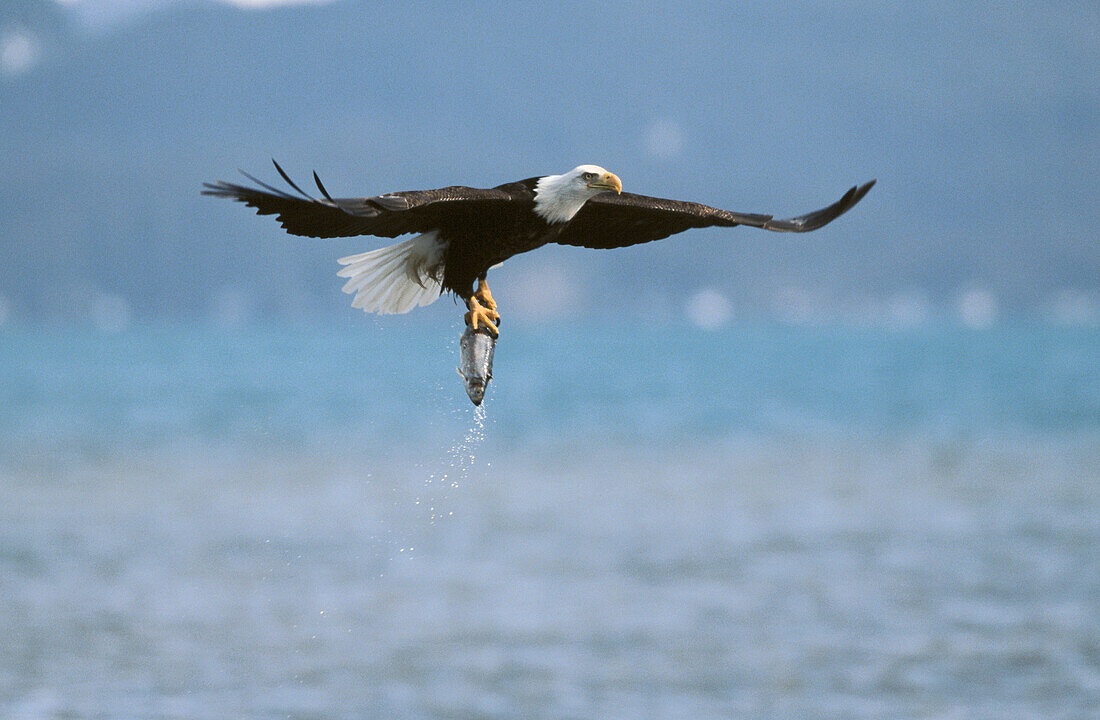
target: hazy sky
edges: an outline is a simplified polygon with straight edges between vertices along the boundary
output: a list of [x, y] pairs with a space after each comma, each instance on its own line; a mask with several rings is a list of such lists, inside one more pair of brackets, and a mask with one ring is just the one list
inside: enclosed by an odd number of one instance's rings
[[[299, 5], [318, 5], [325, 4], [335, 0], [42, 0], [42, 2], [57, 5], [70, 17], [75, 21], [77, 27], [84, 31], [96, 33], [111, 31], [135, 22], [140, 22], [151, 14], [174, 7], [219, 4], [229, 5], [244, 9], [264, 10], [275, 7]], [[14, 2], [19, 0], [8, 0]]]
[[378, 246], [375, 240], [308, 242], [285, 236], [271, 220], [197, 195], [202, 180], [231, 179], [238, 166], [275, 181], [268, 158], [277, 156], [296, 177], [317, 169], [333, 193], [356, 195], [451, 184], [489, 185], [593, 162], [617, 171], [631, 191], [787, 216], [829, 204], [849, 186], [875, 177], [880, 183], [858, 208], [827, 228], [805, 236], [704, 231], [610, 254], [551, 247], [512, 260], [495, 275], [516, 312], [536, 317], [586, 309], [658, 312], [707, 324], [762, 313], [794, 319], [857, 311], [918, 318], [943, 309], [975, 320], [1056, 306], [1085, 318], [1095, 313], [1100, 261], [1094, 228], [1100, 225], [1100, 11], [1096, 2], [1013, 3], [977, 7], [943, 1], [898, 6], [865, 2], [742, 3], [720, 7], [704, 2], [553, 3], [536, 6], [505, 2], [372, 4], [342, 1], [281, 7], [269, 0], [11, 0], [0, 7], [0, 205], [0, 304], [8, 317], [80, 314], [80, 297], [104, 298], [105, 307], [129, 307], [136, 316], [200, 316], [211, 312], [347, 314], [334, 258]]

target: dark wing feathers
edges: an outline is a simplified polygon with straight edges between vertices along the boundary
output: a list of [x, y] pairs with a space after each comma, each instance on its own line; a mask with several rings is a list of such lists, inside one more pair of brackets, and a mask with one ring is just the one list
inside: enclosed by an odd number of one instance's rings
[[[529, 200], [537, 178], [487, 189], [453, 186], [431, 190], [399, 192], [364, 198], [332, 198], [315, 172], [313, 177], [323, 199], [312, 198], [296, 184], [276, 162], [276, 171], [299, 196], [269, 185], [241, 171], [257, 188], [222, 181], [204, 184], [203, 194], [237, 200], [257, 209], [260, 215], [273, 215], [290, 234], [322, 238], [367, 235], [390, 237], [433, 230], [466, 222], [476, 223], [486, 212], [520, 199]], [[840, 200], [825, 208], [789, 219], [776, 219], [769, 215], [731, 212], [696, 203], [625, 193], [604, 193], [591, 198], [555, 238], [556, 243], [594, 248], [616, 248], [657, 240], [694, 228], [743, 225], [783, 232], [805, 232], [820, 228], [856, 205], [876, 182], [872, 181], [850, 189]]]
[[745, 225], [780, 232], [806, 232], [822, 227], [854, 206], [876, 184], [874, 180], [863, 185], [852, 187], [840, 200], [825, 208], [786, 220], [776, 219], [769, 215], [731, 212], [696, 203], [664, 199], [626, 193], [619, 194], [605, 193], [590, 199], [554, 241], [561, 244], [600, 249], [623, 247], [658, 240], [692, 228]]
[[245, 176], [259, 187], [250, 187], [222, 181], [204, 184], [203, 195], [233, 199], [256, 208], [259, 215], [275, 215], [280, 224], [291, 234], [321, 238], [369, 235], [396, 237], [403, 234], [429, 231], [454, 221], [460, 221], [490, 204], [508, 203], [513, 199], [509, 193], [498, 189], [489, 190], [455, 186], [431, 190], [401, 192], [366, 198], [332, 198], [314, 172], [314, 178], [323, 198], [315, 199], [300, 189], [276, 162], [276, 169], [289, 186], [299, 193], [300, 197], [273, 187], [241, 171]]
[[784, 220], [771, 219], [761, 226], [768, 230], [784, 232], [805, 232], [817, 229], [829, 223], [857, 204], [870, 190], [874, 185], [876, 181], [872, 180], [862, 185], [855, 186], [848, 190], [840, 200], [825, 208], [811, 212], [801, 216]]

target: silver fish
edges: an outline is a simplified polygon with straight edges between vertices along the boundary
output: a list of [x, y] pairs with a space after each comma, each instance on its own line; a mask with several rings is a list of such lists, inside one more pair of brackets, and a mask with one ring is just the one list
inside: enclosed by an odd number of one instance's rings
[[460, 364], [457, 370], [464, 381], [467, 394], [476, 407], [481, 405], [488, 385], [492, 378], [493, 358], [496, 340], [487, 329], [482, 328], [475, 331], [467, 325], [460, 339]]

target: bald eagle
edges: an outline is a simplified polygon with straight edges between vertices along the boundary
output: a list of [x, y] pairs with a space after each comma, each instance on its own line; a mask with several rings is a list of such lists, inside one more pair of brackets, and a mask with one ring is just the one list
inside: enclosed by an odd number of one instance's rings
[[783, 221], [770, 215], [733, 212], [695, 203], [624, 193], [619, 177], [596, 165], [581, 165], [563, 174], [529, 178], [486, 189], [458, 186], [427, 190], [395, 192], [366, 198], [332, 198], [314, 172], [320, 199], [306, 194], [276, 162], [274, 167], [298, 196], [271, 186], [241, 171], [257, 188], [222, 181], [204, 184], [203, 194], [237, 200], [257, 209], [259, 215], [275, 215], [285, 230], [294, 235], [323, 238], [369, 235], [392, 238], [407, 234], [417, 234], [404, 242], [339, 259], [343, 267], [337, 274], [348, 279], [342, 290], [354, 296], [353, 307], [380, 314], [401, 313], [432, 302], [447, 290], [461, 297], [467, 306], [466, 323], [475, 330], [482, 326], [496, 335], [500, 317], [486, 280], [488, 270], [512, 256], [552, 243], [600, 249], [618, 248], [658, 240], [692, 228], [745, 225], [780, 232], [806, 232], [822, 227], [854, 206], [874, 186], [875, 180], [850, 188], [838, 201], [822, 209]]

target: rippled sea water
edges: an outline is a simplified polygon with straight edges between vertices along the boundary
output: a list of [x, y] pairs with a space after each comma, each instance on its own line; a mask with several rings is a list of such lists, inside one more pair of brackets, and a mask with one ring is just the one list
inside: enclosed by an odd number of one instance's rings
[[115, 335], [60, 329], [0, 328], [0, 718], [1096, 718], [1100, 705], [1100, 330], [1018, 326], [985, 331], [738, 327], [713, 334], [622, 325], [580, 337], [566, 329], [506, 331], [496, 353], [496, 377], [482, 412], [470, 406], [455, 371], [458, 328], [424, 328], [402, 335], [323, 328], [141, 327]]

